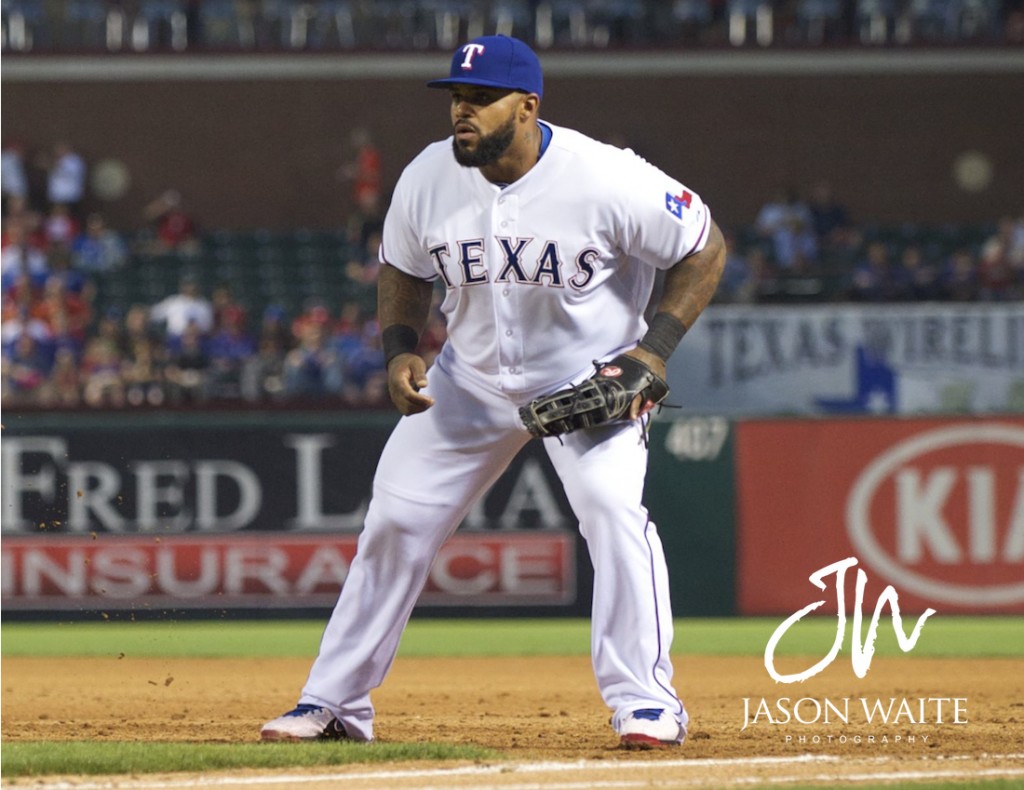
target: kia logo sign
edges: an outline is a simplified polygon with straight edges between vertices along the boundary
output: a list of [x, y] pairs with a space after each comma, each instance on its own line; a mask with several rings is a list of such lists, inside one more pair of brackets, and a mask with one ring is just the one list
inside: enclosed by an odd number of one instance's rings
[[845, 508], [848, 535], [859, 558], [902, 589], [932, 601], [964, 606], [997, 606], [1024, 603], [1024, 472], [1024, 428], [998, 423], [981, 423], [934, 429], [907, 439], [887, 449], [868, 464], [853, 485]]

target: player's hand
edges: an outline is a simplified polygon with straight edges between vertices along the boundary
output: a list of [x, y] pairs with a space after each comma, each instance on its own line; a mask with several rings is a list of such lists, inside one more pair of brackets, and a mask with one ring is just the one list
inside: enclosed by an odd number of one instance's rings
[[404, 353], [393, 358], [388, 367], [388, 389], [392, 400], [402, 415], [410, 415], [422, 412], [434, 405], [434, 399], [421, 391], [427, 384], [425, 360], [413, 353]]
[[[626, 355], [634, 358], [648, 366], [650, 370], [662, 379], [666, 380], [666, 362], [660, 357], [638, 346], [626, 353]], [[655, 404], [644, 404], [642, 396], [638, 394], [631, 404], [629, 415], [630, 419], [636, 419], [645, 414], [653, 408]]]

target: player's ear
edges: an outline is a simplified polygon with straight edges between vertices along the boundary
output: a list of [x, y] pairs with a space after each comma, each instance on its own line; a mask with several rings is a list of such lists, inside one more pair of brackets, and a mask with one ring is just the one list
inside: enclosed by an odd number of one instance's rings
[[520, 104], [520, 111], [519, 115], [522, 122], [526, 122], [537, 115], [539, 110], [540, 98], [537, 94], [533, 93], [523, 94]]

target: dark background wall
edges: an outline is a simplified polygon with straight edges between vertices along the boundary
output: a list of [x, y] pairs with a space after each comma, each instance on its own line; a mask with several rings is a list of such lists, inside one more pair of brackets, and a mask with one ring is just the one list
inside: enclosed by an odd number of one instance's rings
[[[706, 197], [721, 224], [751, 223], [760, 205], [782, 184], [806, 188], [819, 179], [829, 180], [860, 222], [985, 222], [1023, 209], [1024, 163], [1019, 141], [1024, 122], [1024, 70], [994, 73], [816, 75], [810, 74], [589, 77], [570, 74], [548, 76], [542, 116], [600, 138], [629, 145]], [[348, 132], [355, 126], [369, 127], [383, 153], [385, 183], [390, 188], [405, 163], [427, 143], [448, 134], [446, 96], [424, 88], [421, 78], [311, 79], [20, 80], [4, 74], [2, 94], [4, 137], [42, 148], [61, 138], [72, 141], [92, 165], [108, 157], [122, 160], [130, 168], [131, 187], [119, 200], [97, 204], [117, 226], [128, 230], [141, 224], [141, 206], [168, 186], [182, 190], [188, 209], [207, 227], [245, 228], [328, 227], [341, 224], [350, 206], [348, 187], [335, 176], [349, 155]], [[957, 185], [953, 175], [956, 158], [968, 150], [982, 153], [993, 165], [992, 181], [982, 191], [968, 192]]]

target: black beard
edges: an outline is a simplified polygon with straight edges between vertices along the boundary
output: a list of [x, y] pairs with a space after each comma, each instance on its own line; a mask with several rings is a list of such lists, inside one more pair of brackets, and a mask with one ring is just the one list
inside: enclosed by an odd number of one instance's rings
[[515, 136], [515, 118], [514, 113], [508, 121], [489, 135], [481, 135], [478, 140], [478, 144], [475, 150], [462, 149], [457, 138], [453, 139], [453, 152], [456, 160], [461, 166], [479, 168], [487, 166], [497, 162], [510, 146]]

